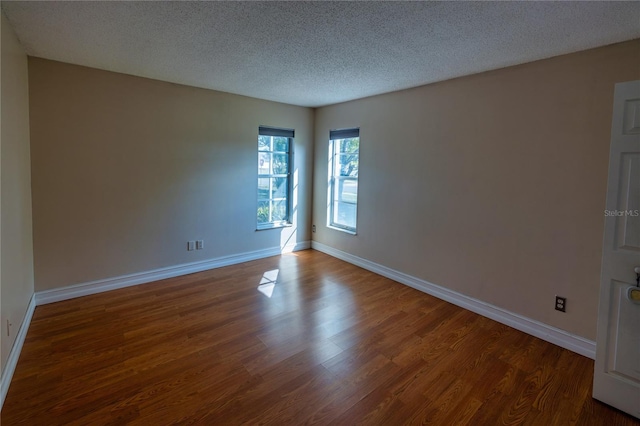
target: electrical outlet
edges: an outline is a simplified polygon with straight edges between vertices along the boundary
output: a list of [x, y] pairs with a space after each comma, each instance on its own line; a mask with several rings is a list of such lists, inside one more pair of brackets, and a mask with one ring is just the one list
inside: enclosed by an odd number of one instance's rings
[[187, 250], [190, 251], [196, 250], [195, 249], [195, 241], [188, 241], [187, 246]]
[[316, 224], [312, 225], [312, 232], [315, 233], [316, 231], [316, 225], [314, 225]]
[[566, 312], [566, 298], [558, 296], [556, 296], [555, 299], [555, 310], [561, 311], [562, 312]]
[[196, 249], [198, 250], [202, 250], [204, 247], [204, 240], [196, 240]]
[[6, 326], [7, 336], [10, 336], [10, 329], [11, 325], [12, 325], [8, 319], [6, 321]]

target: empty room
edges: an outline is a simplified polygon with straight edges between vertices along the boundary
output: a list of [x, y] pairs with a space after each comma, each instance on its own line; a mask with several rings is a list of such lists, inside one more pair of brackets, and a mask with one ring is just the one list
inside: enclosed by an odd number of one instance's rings
[[640, 419], [640, 2], [230, 1], [1, 1], [0, 217], [1, 425], [251, 425], [255, 424], [384, 425], [639, 425]]

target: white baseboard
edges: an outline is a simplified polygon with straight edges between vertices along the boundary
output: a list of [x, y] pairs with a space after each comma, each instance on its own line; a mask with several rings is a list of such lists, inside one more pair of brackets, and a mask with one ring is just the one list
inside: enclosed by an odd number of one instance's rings
[[30, 300], [23, 320], [20, 326], [8, 358], [0, 380], [0, 408], [2, 407], [6, 397], [23, 346], [27, 333], [36, 306], [34, 294]]
[[112, 290], [179, 276], [264, 258], [278, 255], [285, 253], [307, 249], [311, 247], [310, 240], [281, 247], [276, 247], [222, 257], [143, 272], [88, 282], [60, 288], [38, 292], [35, 295], [36, 306]]
[[421, 291], [521, 331], [571, 351], [595, 360], [596, 342], [569, 333], [565, 331], [540, 322], [505, 310], [490, 304], [395, 270], [339, 250], [313, 240], [310, 246], [314, 249], [373, 272]]
[[36, 306], [159, 280], [278, 255], [284, 253], [312, 248], [376, 273], [509, 326], [595, 360], [595, 342], [591, 341], [537, 321], [513, 313], [442, 287], [317, 242], [306, 241], [295, 244], [233, 255], [139, 273], [84, 283], [62, 288], [35, 293], [30, 300], [24, 319], [20, 327], [2, 375], [0, 383], [0, 410], [3, 405]]

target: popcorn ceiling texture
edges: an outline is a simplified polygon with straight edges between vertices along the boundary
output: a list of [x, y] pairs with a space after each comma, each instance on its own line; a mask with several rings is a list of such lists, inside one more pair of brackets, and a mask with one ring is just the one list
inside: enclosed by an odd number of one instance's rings
[[2, 9], [29, 55], [102, 69], [303, 106], [317, 107], [411, 87], [632, 39], [640, 37], [640, 2], [178, 2], [3, 2]]

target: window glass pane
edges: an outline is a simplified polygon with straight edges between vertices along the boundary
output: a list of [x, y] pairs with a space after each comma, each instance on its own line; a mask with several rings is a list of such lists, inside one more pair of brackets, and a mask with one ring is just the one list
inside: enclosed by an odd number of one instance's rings
[[257, 220], [258, 224], [264, 224], [269, 222], [270, 221], [269, 214], [269, 201], [259, 201], [258, 203], [257, 216]]
[[270, 178], [259, 178], [258, 181], [258, 199], [261, 200], [272, 198], [270, 196], [270, 188], [269, 184], [270, 182]]
[[272, 174], [284, 174], [288, 173], [288, 154], [272, 154], [273, 168]]
[[259, 135], [258, 140], [258, 150], [261, 151], [266, 151], [270, 150], [270, 144], [271, 138], [272, 137], [268, 136]]
[[258, 174], [269, 174], [270, 172], [269, 168], [270, 166], [270, 156], [268, 153], [264, 152], [259, 152], [258, 157]]
[[287, 206], [287, 201], [285, 200], [282, 200], [278, 201], [273, 201], [273, 209], [272, 213], [273, 217], [272, 220], [275, 221], [281, 221], [286, 220]]
[[284, 198], [287, 196], [288, 188], [287, 182], [289, 178], [283, 177], [272, 178], [272, 198]]
[[286, 152], [290, 151], [289, 150], [288, 144], [289, 146], [288, 138], [284, 137], [274, 137], [274, 146], [273, 151]]
[[336, 160], [338, 164], [338, 176], [345, 176], [358, 177], [358, 165], [359, 161], [358, 158], [358, 154], [341, 154], [336, 156]]
[[344, 226], [350, 228], [355, 229], [356, 225], [356, 205], [351, 203], [335, 202], [334, 205], [334, 224]]
[[339, 152], [342, 153], [358, 153], [359, 149], [359, 138], [348, 138], [350, 139], [345, 139], [339, 140]]
[[338, 187], [337, 200], [342, 202], [356, 204], [357, 202], [357, 194], [358, 184], [357, 180], [338, 180], [337, 183]]

